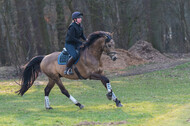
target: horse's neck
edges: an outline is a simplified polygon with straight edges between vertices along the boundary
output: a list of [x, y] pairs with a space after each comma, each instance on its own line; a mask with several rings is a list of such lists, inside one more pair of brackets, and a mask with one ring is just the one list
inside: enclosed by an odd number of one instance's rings
[[89, 48], [87, 51], [87, 53], [91, 55], [93, 57], [98, 60], [100, 60], [102, 53], [103, 52], [99, 44], [97, 47], [97, 45], [93, 45], [90, 47]]

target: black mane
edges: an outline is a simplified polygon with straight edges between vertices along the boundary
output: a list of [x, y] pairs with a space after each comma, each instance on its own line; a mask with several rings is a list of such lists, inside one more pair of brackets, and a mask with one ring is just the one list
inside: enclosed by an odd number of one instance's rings
[[87, 47], [88, 47], [93, 44], [96, 40], [102, 37], [107, 36], [107, 34], [103, 32], [99, 31], [97, 32], [92, 33], [86, 38], [88, 38], [87, 42], [85, 44], [84, 48], [81, 49], [83, 50]]

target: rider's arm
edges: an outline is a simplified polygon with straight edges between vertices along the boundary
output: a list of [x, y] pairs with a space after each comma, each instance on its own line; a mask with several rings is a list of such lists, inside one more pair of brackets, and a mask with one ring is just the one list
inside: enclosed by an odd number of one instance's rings
[[85, 42], [86, 40], [86, 38], [84, 34], [83, 35], [83, 31], [81, 37]]

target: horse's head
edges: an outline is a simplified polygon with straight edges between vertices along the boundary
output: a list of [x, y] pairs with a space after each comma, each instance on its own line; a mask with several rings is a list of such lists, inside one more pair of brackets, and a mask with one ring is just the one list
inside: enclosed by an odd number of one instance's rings
[[110, 56], [110, 57], [114, 62], [117, 58], [117, 53], [115, 51], [115, 43], [113, 39], [112, 40], [113, 34], [113, 33], [106, 32], [105, 37], [105, 43], [103, 47], [103, 51], [109, 56]]
[[[89, 35], [87, 41], [85, 45], [82, 49], [83, 50], [87, 49], [85, 48], [92, 46], [90, 45], [95, 45], [91, 47], [93, 48], [91, 49], [98, 49], [95, 47], [101, 48], [101, 51], [105, 52], [109, 57], [110, 55], [110, 57], [114, 62], [117, 58], [117, 55], [115, 51], [115, 43], [113, 39], [112, 40], [113, 36], [113, 33], [106, 32], [102, 31], [97, 31]], [[101, 53], [102, 55], [102, 52]]]

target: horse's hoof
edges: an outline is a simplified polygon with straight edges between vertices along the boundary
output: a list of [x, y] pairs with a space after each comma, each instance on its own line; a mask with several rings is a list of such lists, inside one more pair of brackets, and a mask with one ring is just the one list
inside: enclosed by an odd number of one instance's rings
[[82, 109], [84, 108], [84, 105], [80, 105], [79, 108]]
[[122, 107], [123, 106], [119, 100], [116, 100], [116, 106], [118, 107]]
[[112, 99], [112, 92], [107, 93], [106, 95], [109, 101], [110, 100]]
[[45, 109], [47, 110], [54, 109], [51, 107], [47, 108]]
[[120, 103], [116, 106], [118, 107], [122, 107], [124, 106]]

